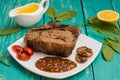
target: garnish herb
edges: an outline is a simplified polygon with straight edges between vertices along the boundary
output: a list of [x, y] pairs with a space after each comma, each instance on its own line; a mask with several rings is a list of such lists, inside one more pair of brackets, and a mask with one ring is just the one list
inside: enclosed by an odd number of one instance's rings
[[99, 19], [95, 16], [92, 16], [92, 18], [91, 16], [86, 24], [93, 27], [93, 28], [99, 32], [103, 33], [104, 34], [112, 34], [117, 35], [115, 34], [120, 34], [120, 31], [116, 25], [111, 23], [106, 22], [98, 20]]
[[46, 13], [52, 20], [54, 23], [55, 19], [56, 15], [57, 17], [57, 9], [55, 7], [52, 7], [48, 8], [48, 9]]
[[106, 61], [111, 61], [114, 57], [114, 51], [118, 52], [120, 55], [120, 38], [114, 37], [119, 34], [120, 34], [120, 29], [114, 24], [113, 24], [99, 20], [96, 16], [93, 16], [89, 18], [87, 22], [88, 23], [84, 23], [89, 26], [90, 26], [98, 32], [108, 35], [109, 35], [108, 38], [103, 39], [105, 40], [105, 41], [102, 51], [103, 56]]
[[74, 18], [77, 14], [77, 12], [73, 10], [68, 10], [70, 11], [65, 11], [58, 14], [56, 18], [56, 21], [60, 22], [68, 20]]
[[103, 53], [102, 51], [104, 59], [107, 61], [111, 61], [114, 57], [114, 50], [110, 48], [112, 47], [109, 47], [106, 43], [103, 47]]
[[7, 28], [2, 30], [0, 30], [0, 36], [4, 36], [15, 33], [16, 32], [22, 29], [22, 28], [18, 26], [18, 27]]
[[114, 55], [113, 52], [114, 54], [114, 50], [115, 51], [120, 54], [120, 38], [114, 37], [116, 36], [112, 36], [108, 38], [105, 38], [105, 43], [103, 47], [103, 51], [101, 52], [103, 52], [103, 56], [106, 61], [111, 61], [113, 59]]
[[0, 63], [1, 63], [7, 66], [11, 66], [10, 65], [3, 61], [2, 58], [2, 53], [0, 51]]
[[109, 38], [105, 39], [107, 44], [114, 50], [120, 54], [120, 39], [119, 39], [115, 37], [116, 38]]
[[58, 15], [57, 10], [57, 9], [53, 7], [51, 7], [47, 10], [46, 14], [47, 12], [48, 18], [49, 16], [52, 20], [52, 22], [61, 22], [66, 21], [73, 18], [77, 16], [77, 12], [73, 10], [64, 11], [59, 13]]

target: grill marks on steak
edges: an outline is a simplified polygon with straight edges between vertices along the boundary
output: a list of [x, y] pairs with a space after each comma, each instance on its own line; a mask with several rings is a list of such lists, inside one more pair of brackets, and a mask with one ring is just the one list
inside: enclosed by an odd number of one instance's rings
[[64, 24], [60, 25], [62, 24], [57, 24], [53, 22], [51, 22], [47, 24], [39, 27], [32, 28], [32, 29], [30, 30], [35, 31], [48, 30], [57, 28], [60, 29], [64, 29], [65, 27], [69, 27], [69, 25], [62, 25]]
[[[45, 36], [48, 40], [48, 38], [51, 40], [53, 41], [51, 42], [56, 41], [57, 43], [61, 43], [65, 44], [74, 40], [74, 35], [72, 35], [73, 34], [69, 31], [65, 31], [57, 29], [54, 29], [54, 31], [52, 30], [43, 31], [41, 34], [40, 38], [41, 36], [41, 40], [42, 38], [44, 41]], [[71, 38], [70, 36], [71, 35]]]
[[54, 55], [66, 57], [70, 55], [75, 46], [76, 41], [78, 36], [79, 36], [80, 32], [80, 30], [76, 27], [72, 27], [68, 25], [62, 25], [54, 23], [49, 23], [40, 27], [36, 27], [31, 29], [26, 33], [25, 40], [27, 42], [27, 46], [31, 47], [33, 50], [37, 51], [41, 51], [45, 53], [50, 55]]

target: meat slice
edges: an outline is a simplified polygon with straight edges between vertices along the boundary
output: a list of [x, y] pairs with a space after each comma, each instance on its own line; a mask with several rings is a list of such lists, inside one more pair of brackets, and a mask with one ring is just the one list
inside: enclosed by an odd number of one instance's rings
[[74, 49], [76, 41], [81, 31], [80, 30], [80, 29], [74, 26], [66, 25], [62, 25], [54, 23], [49, 23], [47, 24], [39, 27], [35, 27], [31, 29], [26, 33], [25, 38], [26, 39], [24, 39], [27, 44], [27, 46], [31, 47], [33, 50], [38, 52], [39, 51], [43, 52], [49, 55], [55, 55], [65, 57], [69, 56], [72, 52], [73, 48]]

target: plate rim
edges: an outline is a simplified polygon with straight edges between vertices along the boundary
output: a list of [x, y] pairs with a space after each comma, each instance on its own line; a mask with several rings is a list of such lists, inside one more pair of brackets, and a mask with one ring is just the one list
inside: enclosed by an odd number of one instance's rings
[[[47, 75], [41, 74], [39, 74], [35, 72], [23, 65], [21, 65], [23, 64], [19, 62], [17, 58], [14, 58], [14, 56], [12, 54], [10, 47], [15, 43], [19, 41], [19, 40], [24, 38], [24, 36], [20, 38], [14, 42], [9, 46], [8, 45], [7, 49], [9, 53], [17, 63], [18, 63], [24, 68], [38, 75], [49, 78], [56, 79], [63, 79], [74, 75], [82, 71], [86, 68], [93, 62], [94, 62], [94, 61], [98, 55], [102, 47], [102, 43], [90, 37], [85, 35], [86, 34], [79, 34], [81, 35], [92, 39], [93, 40], [97, 41], [98, 42], [100, 47], [99, 48], [97, 51], [97, 56], [96, 54], [94, 58], [93, 56], [93, 59], [90, 63], [89, 61], [89, 65], [88, 63], [85, 68], [82, 68], [82, 69], [75, 72], [71, 74], [67, 75], [60, 77], [62, 76], [57, 77], [59, 76], [55, 77], [57, 76], [52, 77]], [[51, 74], [51, 73], [50, 72], [50, 74]], [[53, 72], [53, 74], [54, 74], [54, 73]], [[55, 74], [56, 74], [56, 73], [55, 72]]]

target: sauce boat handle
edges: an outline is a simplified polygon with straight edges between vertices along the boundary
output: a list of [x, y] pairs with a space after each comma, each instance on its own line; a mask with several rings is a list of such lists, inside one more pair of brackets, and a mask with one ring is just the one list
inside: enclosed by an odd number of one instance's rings
[[42, 0], [39, 5], [43, 6], [46, 1], [46, 3], [44, 9], [42, 13], [44, 14], [48, 8], [49, 6], [49, 0]]

